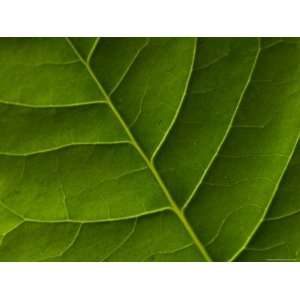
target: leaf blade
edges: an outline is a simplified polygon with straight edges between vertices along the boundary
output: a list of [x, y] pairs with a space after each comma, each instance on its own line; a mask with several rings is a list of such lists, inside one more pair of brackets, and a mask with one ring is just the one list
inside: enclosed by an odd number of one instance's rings
[[40, 39], [3, 39], [0, 48], [1, 77], [4, 83], [0, 89], [0, 121], [3, 128], [0, 137], [0, 260], [7, 261], [202, 261], [217, 260], [298, 260], [299, 238], [297, 231], [299, 205], [289, 189], [294, 189], [298, 176], [296, 145], [300, 130], [298, 86], [300, 56], [298, 39], [263, 39], [261, 54], [257, 60], [258, 49], [256, 39], [200, 39], [196, 50], [194, 39], [172, 38], [135, 38]]

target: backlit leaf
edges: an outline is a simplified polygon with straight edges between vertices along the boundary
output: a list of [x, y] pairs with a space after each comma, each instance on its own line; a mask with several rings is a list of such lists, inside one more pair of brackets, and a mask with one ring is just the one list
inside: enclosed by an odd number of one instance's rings
[[300, 150], [297, 146], [300, 126], [300, 40], [284, 38], [92, 38], [1, 38], [0, 46], [0, 261], [264, 261], [300, 260], [300, 217], [299, 174]]

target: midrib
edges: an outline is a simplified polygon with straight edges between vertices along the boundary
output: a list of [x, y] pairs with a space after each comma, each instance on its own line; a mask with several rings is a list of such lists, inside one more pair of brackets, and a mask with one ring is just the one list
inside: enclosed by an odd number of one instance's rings
[[[101, 93], [104, 95], [106, 102], [117, 119], [127, 134], [130, 140], [133, 147], [134, 147], [145, 162], [158, 184], [168, 200], [170, 204], [172, 210], [179, 219], [183, 225], [185, 229], [193, 241], [195, 245], [203, 257], [207, 261], [212, 261], [204, 246], [196, 234], [193, 228], [187, 219], [183, 212], [177, 205], [161, 177], [159, 173], [152, 162], [147, 156], [135, 138], [133, 134], [123, 119], [121, 115], [117, 109], [114, 105], [107, 93], [104, 89], [96, 76], [90, 66], [89, 61], [85, 61], [77, 49], [68, 37], [66, 40], [76, 55], [80, 60], [85, 67], [92, 78], [96, 84]], [[95, 49], [98, 41], [97, 39], [92, 49]]]

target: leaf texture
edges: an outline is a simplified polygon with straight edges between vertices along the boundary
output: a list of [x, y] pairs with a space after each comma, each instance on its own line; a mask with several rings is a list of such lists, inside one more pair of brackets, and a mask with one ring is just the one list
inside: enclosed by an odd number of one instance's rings
[[300, 259], [300, 199], [298, 195], [300, 154], [298, 143], [300, 124], [300, 40], [294, 38], [67, 38], [1, 38], [0, 46], [0, 261], [296, 261]]

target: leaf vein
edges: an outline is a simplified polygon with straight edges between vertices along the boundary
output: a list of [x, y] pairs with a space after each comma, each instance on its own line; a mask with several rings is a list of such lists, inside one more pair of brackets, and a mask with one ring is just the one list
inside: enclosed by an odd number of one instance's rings
[[171, 206], [173, 211], [182, 223], [201, 254], [207, 261], [212, 261], [209, 255], [190, 224], [181, 210], [177, 205], [166, 186], [151, 160], [147, 157], [145, 153], [140, 146], [133, 135], [130, 129], [125, 122], [119, 112], [114, 105], [109, 96], [101, 85], [93, 71], [80, 54], [70, 40], [67, 37], [66, 39], [70, 46], [86, 68], [88, 72], [95, 82], [101, 92], [104, 96], [107, 102], [115, 116], [118, 120], [124, 129], [132, 143], [133, 146], [143, 159], [154, 177]]
[[200, 186], [207, 174], [214, 161], [215, 161], [220, 151], [228, 136], [234, 121], [236, 115], [239, 109], [240, 105], [249, 86], [253, 76], [257, 63], [261, 49], [260, 46], [260, 41], [258, 38], [258, 45], [256, 55], [254, 59], [252, 67], [249, 73], [249, 75], [245, 85], [241, 93], [240, 97], [234, 110], [229, 124], [228, 125], [225, 133], [224, 136], [215, 152], [210, 161], [192, 192], [188, 199], [185, 203], [182, 209], [185, 210], [197, 192]]

